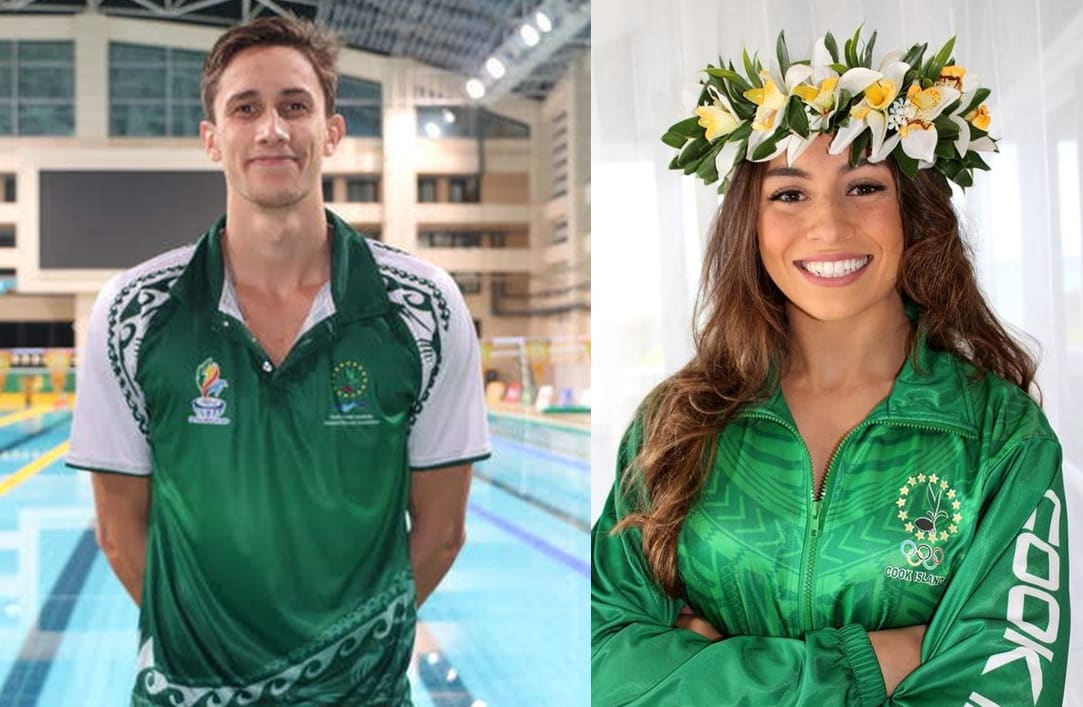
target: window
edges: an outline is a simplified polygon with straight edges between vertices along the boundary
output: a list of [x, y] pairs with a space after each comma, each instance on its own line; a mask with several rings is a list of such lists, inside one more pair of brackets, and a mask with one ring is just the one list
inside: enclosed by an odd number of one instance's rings
[[467, 247], [478, 247], [480, 244], [480, 233], [476, 232], [425, 231], [422, 231], [419, 235], [419, 240], [422, 245], [428, 247], [454, 247], [458, 248]]
[[527, 124], [478, 108], [459, 106], [421, 106], [417, 109], [417, 134], [422, 137], [426, 137], [434, 139], [464, 137], [511, 138], [528, 138], [531, 130]]
[[74, 44], [70, 41], [0, 41], [0, 135], [74, 135]]
[[552, 134], [551, 173], [552, 177], [551, 192], [551, 198], [557, 198], [566, 194], [568, 190], [568, 149], [567, 112], [561, 112], [552, 120]]
[[560, 220], [554, 224], [552, 239], [551, 243], [556, 244], [566, 242], [569, 236], [568, 229], [568, 222], [565, 220]]
[[484, 136], [490, 138], [529, 138], [530, 130], [527, 124], [486, 111], [482, 111], [482, 115]]
[[480, 185], [481, 181], [479, 175], [423, 175], [418, 177], [418, 203], [478, 203], [480, 199]]
[[[74, 347], [74, 331], [73, 322], [69, 321], [49, 322], [0, 322], [0, 348], [22, 348], [26, 347], [69, 348]], [[13, 359], [12, 364], [16, 366], [23, 365], [41, 366], [44, 362], [38, 357], [33, 357], [24, 363]]]
[[[16, 232], [14, 224], [0, 224], [0, 247], [14, 247], [16, 244]], [[0, 271], [0, 279], [2, 279], [2, 271]]]
[[417, 128], [419, 136], [436, 139], [443, 138], [476, 136], [476, 109], [468, 108], [440, 106], [418, 106], [417, 111]]
[[346, 178], [346, 194], [348, 202], [379, 202], [378, 192], [379, 178], [374, 176], [363, 176], [361, 177], [350, 177]]
[[382, 231], [378, 225], [364, 224], [351, 224], [355, 231], [362, 237], [377, 241], [382, 241]]
[[437, 178], [429, 176], [418, 176], [418, 192], [417, 201], [420, 203], [432, 203], [437, 201]]
[[203, 116], [199, 87], [204, 53], [172, 48], [113, 42], [109, 46], [110, 134], [116, 136], [194, 136], [198, 134], [198, 125]]
[[454, 272], [450, 274], [458, 286], [462, 294], [466, 295], [471, 294], [480, 294], [482, 290], [482, 274], [479, 272]]
[[9, 203], [15, 202], [17, 199], [16, 184], [16, 176], [13, 174], [2, 175], [3, 187], [3, 201]]
[[[434, 229], [420, 231], [418, 237], [420, 244], [425, 247], [446, 248], [475, 248], [479, 247], [498, 248], [508, 247], [508, 234], [503, 231], [449, 230], [438, 230]], [[521, 247], [527, 247], [524, 237]]]
[[365, 203], [378, 202], [380, 198], [379, 190], [380, 176], [360, 174], [348, 175], [333, 175], [324, 175], [322, 182], [322, 190], [324, 201], [329, 202], [343, 201], [354, 203], [364, 202]]
[[449, 202], [456, 203], [479, 203], [479, 181], [477, 176], [460, 176], [449, 178]]
[[335, 109], [345, 118], [347, 135], [359, 137], [380, 137], [382, 133], [382, 86], [378, 83], [347, 76], [339, 76]]

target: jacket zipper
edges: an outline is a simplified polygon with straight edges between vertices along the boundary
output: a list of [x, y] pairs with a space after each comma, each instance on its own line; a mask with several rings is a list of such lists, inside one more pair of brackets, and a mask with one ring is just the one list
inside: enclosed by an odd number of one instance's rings
[[817, 497], [814, 481], [815, 475], [810, 452], [804, 440], [794, 425], [779, 417], [758, 413], [746, 413], [746, 417], [768, 420], [778, 424], [789, 430], [799, 442], [804, 450], [806, 462], [806, 476], [808, 480], [810, 492], [810, 502], [806, 525], [806, 535], [802, 553], [801, 598], [799, 606], [800, 622], [805, 632], [812, 629], [812, 594], [816, 553], [823, 515], [823, 505], [822, 498], [834, 456], [828, 466], [821, 489], [820, 498]]
[[[865, 420], [849, 430], [832, 452], [821, 483], [818, 496], [813, 486], [810, 516], [806, 544], [802, 604], [803, 610], [802, 625], [805, 632], [814, 629], [813, 614], [813, 594], [818, 542], [822, 529], [822, 523], [824, 518], [828, 486], [837, 457], [845, 444], [857, 431], [873, 423], [873, 420]], [[806, 452], [809, 456], [809, 467], [812, 468], [811, 456], [805, 444]], [[815, 479], [814, 472], [810, 478]]]
[[814, 486], [815, 474], [809, 449], [795, 426], [780, 417], [773, 415], [748, 411], [743, 417], [767, 420], [778, 424], [790, 431], [801, 444], [806, 456], [811, 499], [808, 515], [802, 562], [800, 617], [804, 633], [813, 629], [813, 591], [818, 541], [823, 529], [822, 524], [825, 516], [828, 485], [835, 462], [842, 448], [855, 433], [864, 428], [877, 423], [891, 426], [906, 427], [930, 431], [964, 434], [961, 430], [948, 427], [910, 422], [906, 420], [893, 420], [889, 418], [866, 419], [854, 427], [843, 437], [832, 453], [818, 495]]
[[810, 491], [810, 502], [806, 526], [806, 536], [803, 551], [801, 581], [800, 621], [804, 632], [812, 630], [814, 626], [813, 617], [813, 593], [818, 544], [826, 509], [825, 500], [834, 465], [840, 451], [851, 436], [859, 430], [875, 422], [874, 420], [865, 420], [850, 430], [836, 447], [831, 456], [818, 494], [814, 484], [815, 474], [809, 449], [795, 426], [780, 417], [749, 412], [746, 416], [772, 421], [788, 429], [801, 444], [805, 454]]

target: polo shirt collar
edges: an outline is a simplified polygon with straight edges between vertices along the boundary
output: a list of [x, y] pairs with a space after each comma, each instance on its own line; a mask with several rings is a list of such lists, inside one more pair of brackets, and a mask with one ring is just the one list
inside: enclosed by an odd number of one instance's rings
[[[304, 329], [324, 318], [333, 317], [340, 321], [349, 321], [384, 314], [389, 306], [383, 281], [370, 249], [362, 237], [340, 218], [329, 210], [325, 210], [332, 238], [330, 281], [317, 297]], [[225, 270], [221, 234], [226, 224], [226, 217], [222, 216], [198, 241], [191, 260], [173, 287], [172, 295], [192, 306], [211, 308], [238, 320], [242, 319], [234, 290]]]

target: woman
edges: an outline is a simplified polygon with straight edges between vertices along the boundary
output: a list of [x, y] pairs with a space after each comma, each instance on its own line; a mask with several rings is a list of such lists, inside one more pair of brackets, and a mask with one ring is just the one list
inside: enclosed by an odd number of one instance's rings
[[[952, 206], [946, 177], [968, 184], [976, 148], [987, 147], [988, 115], [975, 92], [966, 93], [948, 47], [924, 64], [920, 46], [870, 67], [871, 50], [854, 35], [841, 62], [830, 34], [818, 44], [809, 66], [791, 71], [781, 37], [780, 79], [752, 63], [746, 90], [730, 67], [710, 75], [695, 122], [679, 122], [666, 136], [680, 135], [684, 169], [728, 187], [706, 251], [694, 358], [649, 395], [623, 442], [618, 481], [593, 532], [592, 705], [872, 704], [927, 705], [1061, 705], [1068, 642], [1067, 549], [1059, 445], [1037, 404], [1028, 396], [1036, 365], [995, 319], [979, 292]], [[956, 116], [969, 122], [953, 134]]]

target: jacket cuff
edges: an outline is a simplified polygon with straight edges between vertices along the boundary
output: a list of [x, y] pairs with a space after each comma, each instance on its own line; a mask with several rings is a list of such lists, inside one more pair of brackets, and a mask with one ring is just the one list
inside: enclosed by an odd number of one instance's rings
[[883, 705], [887, 700], [887, 694], [880, 666], [865, 629], [859, 624], [849, 624], [837, 630], [844, 654], [851, 667], [863, 705]]

